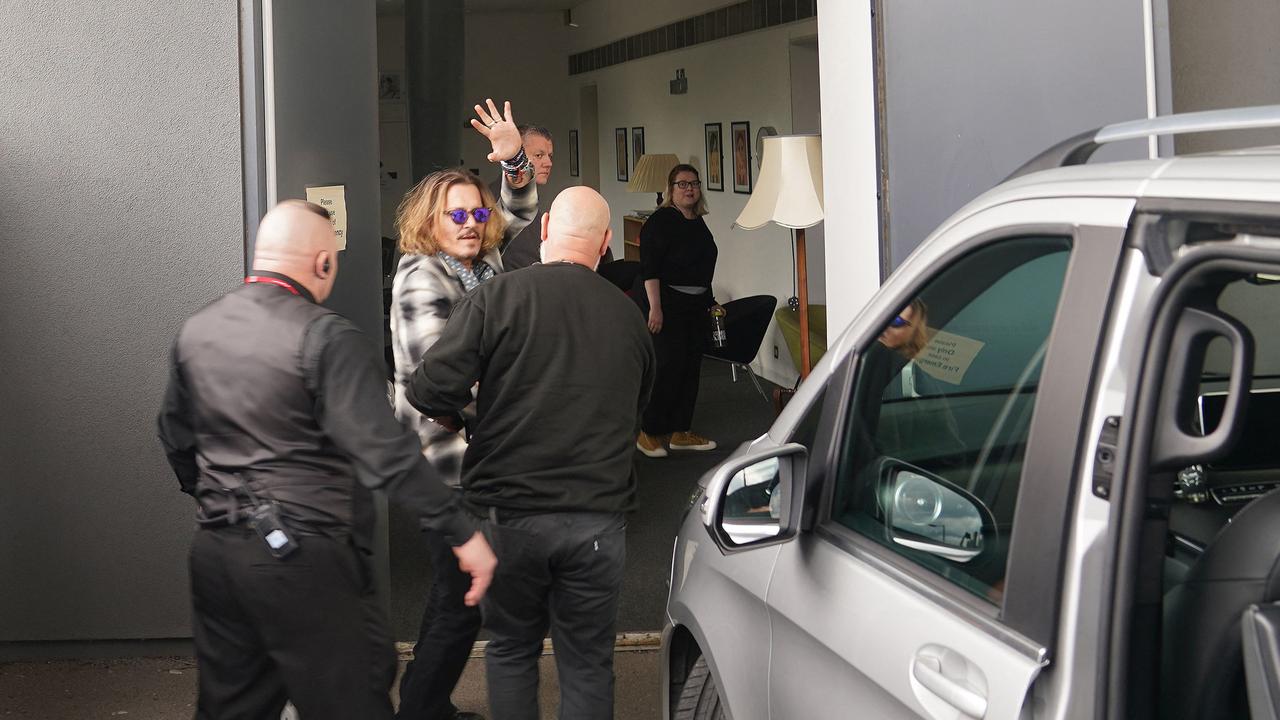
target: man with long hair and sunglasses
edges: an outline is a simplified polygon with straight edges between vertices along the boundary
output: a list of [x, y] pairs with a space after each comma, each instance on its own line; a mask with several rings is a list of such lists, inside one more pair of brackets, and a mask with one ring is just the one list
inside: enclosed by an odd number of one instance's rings
[[[501, 115], [490, 99], [488, 112], [475, 106], [483, 121], [474, 124], [492, 143], [491, 161], [502, 162], [505, 179], [502, 200], [497, 200], [477, 176], [461, 168], [437, 171], [422, 179], [403, 199], [396, 214], [401, 257], [393, 283], [390, 321], [395, 369], [394, 405], [399, 419], [419, 434], [425, 456], [456, 489], [466, 444], [458, 418], [427, 418], [404, 399], [408, 379], [425, 351], [437, 341], [455, 305], [469, 292], [504, 270], [499, 248], [505, 227], [519, 216], [531, 217], [536, 211], [533, 171], [521, 146], [521, 138], [507, 102]], [[406, 720], [464, 720], [480, 716], [458, 710], [449, 698], [464, 668], [481, 624], [479, 609], [462, 603], [466, 588], [455, 563], [447, 563], [449, 550], [440, 533], [423, 528], [432, 567], [432, 576], [418, 642], [401, 683], [399, 718]], [[463, 411], [463, 418], [474, 418], [474, 404]]]
[[409, 402], [429, 417], [453, 413], [471, 403], [477, 386], [478, 412], [462, 467], [465, 506], [488, 517], [484, 527], [499, 560], [491, 593], [500, 595], [483, 605], [485, 627], [491, 637], [485, 651], [490, 710], [495, 720], [538, 720], [538, 662], [548, 630], [555, 647], [561, 718], [603, 719], [614, 717], [613, 656], [618, 603], [625, 564], [626, 513], [635, 508], [636, 484], [632, 468], [633, 444], [640, 411], [647, 401], [656, 365], [651, 339], [633, 302], [595, 270], [611, 239], [609, 205], [591, 188], [573, 187], [560, 192], [541, 222], [541, 263], [501, 275], [461, 299], [438, 341], [426, 351], [406, 390]]

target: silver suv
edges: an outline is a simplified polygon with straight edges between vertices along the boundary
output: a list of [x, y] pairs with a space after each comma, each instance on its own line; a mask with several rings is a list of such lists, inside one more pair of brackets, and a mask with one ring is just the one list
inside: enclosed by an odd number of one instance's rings
[[1103, 142], [1161, 134], [1280, 125], [1279, 106], [1176, 116], [1110, 126], [1061, 143], [948, 219], [902, 264], [828, 352], [766, 435], [746, 444], [706, 477], [675, 543], [663, 660], [666, 717], [741, 720], [815, 718], [1276, 718], [1280, 703], [1280, 499], [1280, 402], [1280, 148], [1085, 166], [1089, 154]]

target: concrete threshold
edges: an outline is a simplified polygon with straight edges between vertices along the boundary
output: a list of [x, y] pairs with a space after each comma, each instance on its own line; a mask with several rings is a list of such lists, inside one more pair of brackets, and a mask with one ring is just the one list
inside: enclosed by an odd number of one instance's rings
[[[636, 652], [655, 651], [661, 649], [661, 632], [626, 632], [617, 635], [615, 641], [615, 653], [622, 652]], [[400, 660], [405, 661], [412, 659], [414, 643], [404, 642], [397, 642], [396, 647]], [[489, 641], [483, 640], [475, 642], [470, 657], [474, 659], [483, 658]], [[543, 640], [542, 656], [549, 656], [554, 655], [553, 643], [549, 637]]]

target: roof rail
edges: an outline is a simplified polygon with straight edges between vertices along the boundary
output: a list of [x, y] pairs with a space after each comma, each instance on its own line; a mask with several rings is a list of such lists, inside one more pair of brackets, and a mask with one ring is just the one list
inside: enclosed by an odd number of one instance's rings
[[1053, 146], [1036, 156], [1007, 177], [1006, 181], [1037, 171], [1085, 163], [1098, 148], [1107, 143], [1163, 135], [1175, 135], [1200, 132], [1276, 127], [1280, 126], [1280, 105], [1252, 107], [1185, 113], [1117, 123], [1076, 135]]

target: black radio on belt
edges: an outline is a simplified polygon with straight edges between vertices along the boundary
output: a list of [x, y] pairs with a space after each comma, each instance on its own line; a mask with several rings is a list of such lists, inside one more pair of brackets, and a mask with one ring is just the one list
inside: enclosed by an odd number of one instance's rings
[[265, 500], [252, 490], [251, 486], [239, 472], [235, 474], [241, 485], [231, 490], [235, 493], [245, 495], [253, 505], [243, 511], [249, 525], [262, 537], [271, 555], [278, 559], [283, 559], [299, 548], [298, 544], [281, 519], [279, 507], [274, 501]]
[[281, 520], [278, 507], [275, 503], [259, 503], [248, 511], [248, 524], [257, 531], [267, 545], [269, 552], [278, 559], [286, 557], [298, 548], [297, 543]]

